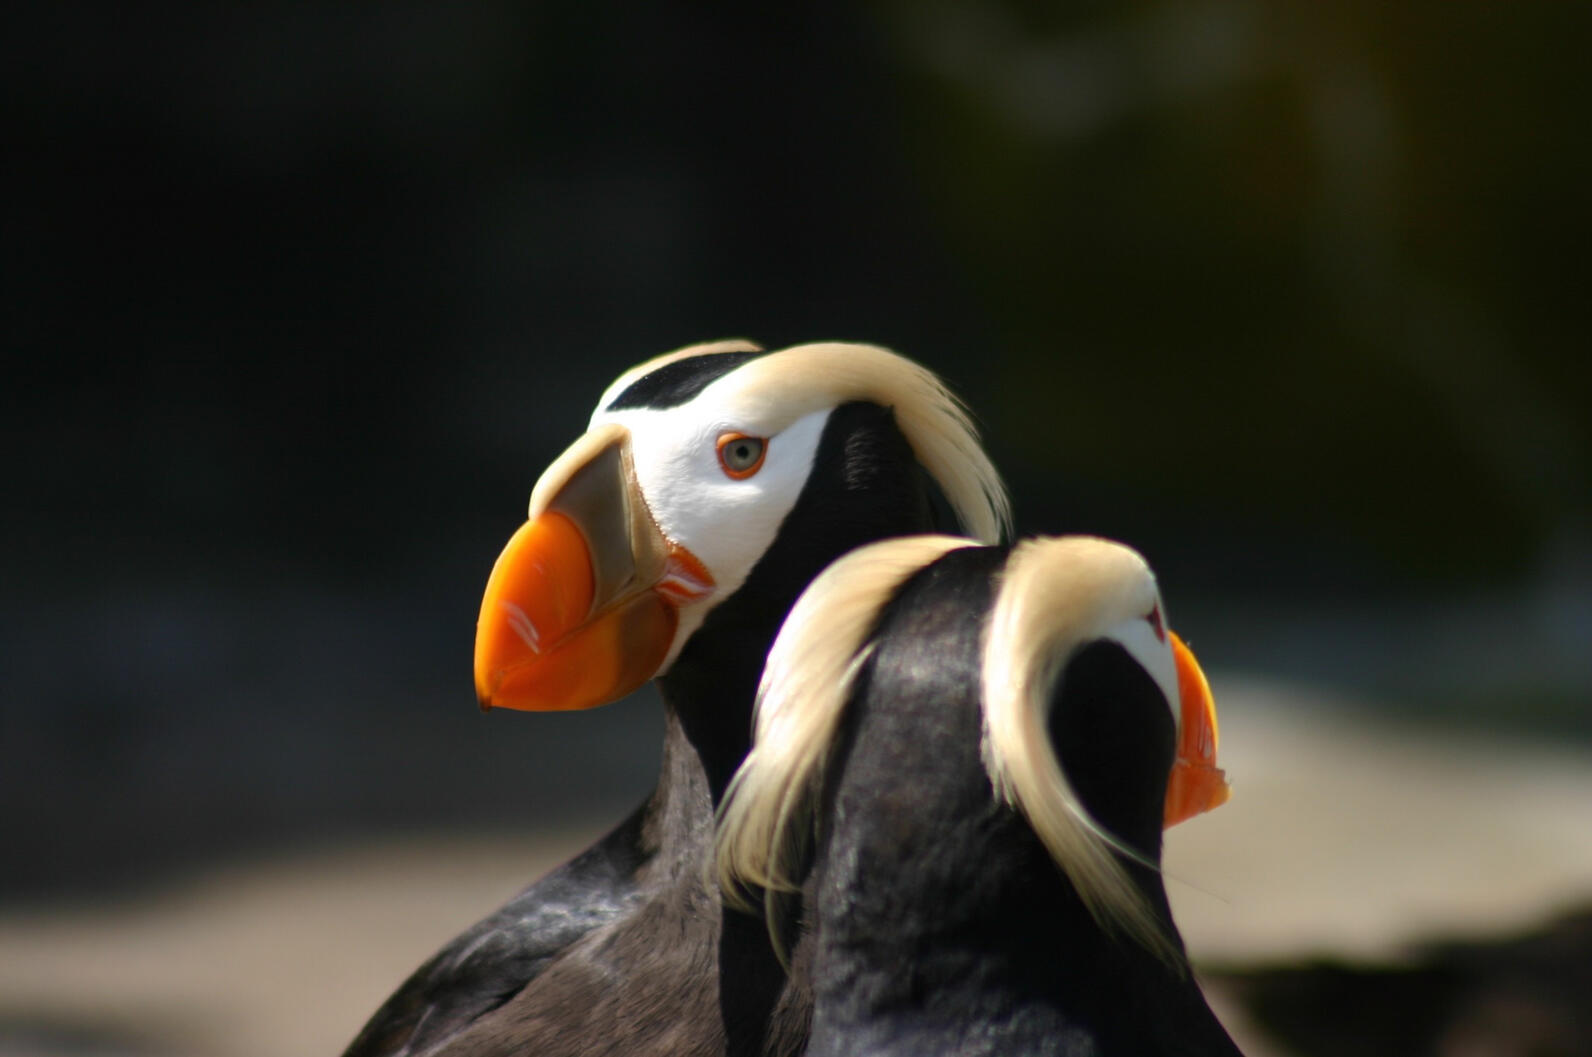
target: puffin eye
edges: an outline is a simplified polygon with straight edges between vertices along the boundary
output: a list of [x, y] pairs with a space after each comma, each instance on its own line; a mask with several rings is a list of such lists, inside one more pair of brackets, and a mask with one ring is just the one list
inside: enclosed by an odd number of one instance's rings
[[727, 476], [739, 480], [751, 477], [761, 468], [766, 452], [767, 443], [765, 439], [733, 432], [721, 434], [717, 442], [717, 452], [720, 465]]

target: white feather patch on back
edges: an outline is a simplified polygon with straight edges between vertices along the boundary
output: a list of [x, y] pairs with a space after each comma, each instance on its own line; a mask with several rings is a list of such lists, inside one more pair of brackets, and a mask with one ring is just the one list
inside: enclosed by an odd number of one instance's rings
[[746, 890], [754, 885], [772, 893], [797, 889], [792, 853], [815, 820], [811, 814], [813, 799], [855, 678], [870, 652], [869, 641], [884, 607], [910, 576], [955, 549], [979, 545], [976, 540], [940, 535], [898, 537], [860, 547], [831, 564], [803, 593], [785, 622], [769, 654], [756, 705], [753, 748], [732, 781], [721, 809], [716, 837], [717, 881], [728, 899], [744, 907]]
[[1119, 854], [1155, 868], [1138, 853], [1105, 831], [1089, 814], [1070, 785], [1051, 744], [1048, 727], [1051, 696], [1069, 658], [1080, 645], [1106, 637], [1121, 643], [1160, 685], [1176, 718], [1179, 708], [1169, 646], [1157, 640], [1145, 618], [1159, 602], [1154, 576], [1142, 557], [1125, 546], [1090, 536], [1026, 540], [1014, 549], [1002, 573], [998, 594], [986, 625], [983, 662], [984, 762], [997, 794], [1025, 816], [1101, 927], [1140, 943], [1174, 967], [1184, 961], [1120, 861]]

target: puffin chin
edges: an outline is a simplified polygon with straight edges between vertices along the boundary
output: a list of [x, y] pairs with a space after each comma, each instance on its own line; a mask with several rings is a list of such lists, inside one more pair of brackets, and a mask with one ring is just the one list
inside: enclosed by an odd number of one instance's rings
[[653, 679], [667, 676], [683, 650], [721, 598], [716, 594], [699, 602], [681, 607], [676, 610], [676, 626], [671, 640], [661, 662], [653, 673]]

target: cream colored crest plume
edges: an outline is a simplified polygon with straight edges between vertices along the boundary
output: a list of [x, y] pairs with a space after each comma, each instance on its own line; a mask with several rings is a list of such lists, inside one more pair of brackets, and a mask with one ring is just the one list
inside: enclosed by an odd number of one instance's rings
[[1011, 508], [1000, 475], [984, 452], [966, 408], [931, 371], [887, 349], [863, 344], [832, 342], [794, 346], [751, 361], [715, 381], [708, 389], [734, 392], [734, 403], [777, 429], [809, 413], [850, 401], [864, 400], [893, 409], [897, 423], [919, 461], [939, 485], [967, 533], [984, 542], [994, 544], [1010, 532]]
[[[733, 409], [735, 417], [773, 435], [807, 415], [851, 401], [868, 401], [893, 410], [896, 422], [919, 461], [938, 484], [967, 533], [991, 544], [1010, 534], [1010, 503], [999, 473], [981, 448], [977, 431], [964, 405], [933, 372], [890, 350], [868, 344], [827, 342], [793, 346], [755, 358], [716, 379], [690, 402], [695, 405]], [[593, 426], [609, 416], [608, 407], [630, 385], [670, 363], [699, 356], [762, 351], [758, 345], [739, 338], [690, 346], [654, 358], [626, 371], [604, 391], [593, 417]]]
[[1179, 710], [1170, 650], [1156, 640], [1145, 617], [1160, 603], [1153, 574], [1139, 554], [1119, 544], [1086, 536], [1027, 540], [1014, 549], [1002, 573], [998, 595], [986, 626], [982, 670], [984, 713], [984, 763], [998, 795], [1024, 815], [1101, 926], [1137, 941], [1176, 968], [1184, 962], [1116, 853], [1155, 869], [1156, 865], [1105, 831], [1086, 811], [1064, 774], [1047, 732], [1051, 695], [1064, 666], [1078, 645], [1107, 636], [1123, 643], [1161, 686], [1176, 718]]
[[830, 565], [803, 593], [785, 622], [769, 654], [756, 704], [754, 746], [733, 780], [721, 808], [716, 843], [717, 879], [727, 898], [744, 908], [747, 888], [757, 886], [771, 894], [796, 890], [792, 857], [811, 825], [810, 806], [855, 677], [870, 653], [868, 642], [884, 607], [912, 574], [953, 550], [978, 544], [970, 538], [923, 534], [886, 540], [860, 547]]

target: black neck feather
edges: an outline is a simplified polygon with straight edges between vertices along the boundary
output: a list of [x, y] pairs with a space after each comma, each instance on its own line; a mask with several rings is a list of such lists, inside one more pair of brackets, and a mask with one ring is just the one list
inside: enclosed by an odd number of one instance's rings
[[1048, 726], [1051, 742], [1074, 791], [1096, 821], [1152, 861], [1159, 861], [1162, 843], [1164, 794], [1175, 751], [1176, 734], [1169, 706], [1157, 683], [1120, 644], [1107, 639], [1085, 644], [1071, 656], [1053, 694]]
[[796, 598], [827, 564], [857, 546], [886, 537], [934, 530], [936, 526], [929, 482], [895, 422], [892, 410], [856, 401], [836, 408], [825, 425], [807, 482], [773, 542], [736, 593], [712, 610], [660, 682], [664, 697], [700, 757], [715, 805], [749, 748], [752, 705], [768, 649]]
[[[828, 563], [854, 547], [880, 538], [935, 529], [927, 476], [920, 470], [890, 411], [864, 402], [837, 407], [826, 424], [806, 484], [772, 544], [739, 590], [709, 613], [660, 684], [667, 710], [663, 769], [648, 817], [669, 876], [702, 886], [700, 867], [711, 841], [712, 813], [749, 748], [752, 708], [766, 655], [780, 626], [799, 594]], [[805, 1043], [808, 1002], [804, 988], [792, 988], [772, 949], [761, 919], [725, 909], [719, 918], [718, 964], [735, 968], [719, 975], [719, 1004], [727, 1054], [736, 1057], [796, 1051]]]

